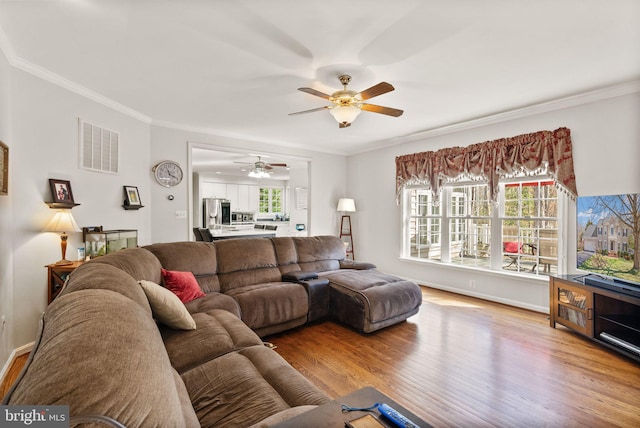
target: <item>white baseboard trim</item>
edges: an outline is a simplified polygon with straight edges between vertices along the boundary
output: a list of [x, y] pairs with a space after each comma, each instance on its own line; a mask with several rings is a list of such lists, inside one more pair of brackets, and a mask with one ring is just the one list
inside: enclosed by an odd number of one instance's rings
[[411, 280], [424, 286], [467, 296], [503, 304], [515, 307], [545, 314], [549, 314], [549, 308], [525, 303], [520, 301], [516, 301], [495, 296], [471, 291], [464, 290], [459, 288], [450, 287], [431, 283], [427, 283], [424, 281]]
[[11, 353], [8, 359], [0, 372], [0, 384], [5, 381], [5, 377], [16, 358], [20, 356], [30, 352], [33, 348], [35, 342], [29, 343], [14, 349]]

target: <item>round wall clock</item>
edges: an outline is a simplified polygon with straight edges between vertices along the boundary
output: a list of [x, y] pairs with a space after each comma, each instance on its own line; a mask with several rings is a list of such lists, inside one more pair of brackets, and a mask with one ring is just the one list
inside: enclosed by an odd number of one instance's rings
[[180, 166], [177, 162], [171, 161], [162, 161], [156, 165], [152, 168], [156, 181], [161, 185], [165, 187], [170, 187], [178, 185], [182, 181], [183, 177], [183, 172]]

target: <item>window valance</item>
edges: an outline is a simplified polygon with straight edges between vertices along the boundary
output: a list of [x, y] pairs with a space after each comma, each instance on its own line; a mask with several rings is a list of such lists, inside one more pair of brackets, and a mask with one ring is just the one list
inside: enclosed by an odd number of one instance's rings
[[553, 131], [542, 131], [475, 144], [465, 147], [455, 147], [400, 156], [396, 157], [396, 200], [398, 204], [403, 188], [408, 185], [427, 185], [437, 200], [443, 184], [466, 179], [487, 181], [489, 187], [491, 201], [496, 202], [500, 178], [512, 177], [522, 174], [547, 174], [554, 178], [559, 188], [565, 191], [575, 198], [577, 193], [573, 163], [571, 137], [569, 128], [560, 128]]

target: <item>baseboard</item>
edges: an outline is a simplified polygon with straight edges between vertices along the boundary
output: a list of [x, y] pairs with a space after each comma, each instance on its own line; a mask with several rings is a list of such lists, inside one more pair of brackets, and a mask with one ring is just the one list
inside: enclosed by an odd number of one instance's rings
[[431, 283], [427, 283], [424, 281], [411, 280], [427, 287], [441, 290], [471, 297], [503, 304], [540, 313], [549, 314], [549, 308], [545, 306], [544, 307], [528, 304], [523, 302], [506, 299], [492, 295], [486, 295], [486, 294], [469, 291], [458, 288], [445, 286]]
[[20, 356], [30, 352], [33, 348], [35, 341], [30, 343], [26, 344], [15, 349], [11, 353], [8, 359], [0, 372], [0, 385], [4, 383], [5, 377], [16, 358]]

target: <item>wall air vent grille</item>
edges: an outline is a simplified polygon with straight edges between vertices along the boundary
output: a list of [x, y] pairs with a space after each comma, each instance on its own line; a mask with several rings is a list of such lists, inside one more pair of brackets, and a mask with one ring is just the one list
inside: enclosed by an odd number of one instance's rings
[[81, 168], [102, 172], [111, 173], [118, 173], [118, 151], [119, 137], [118, 133], [99, 127], [81, 119], [79, 120], [80, 156], [80, 164]]

